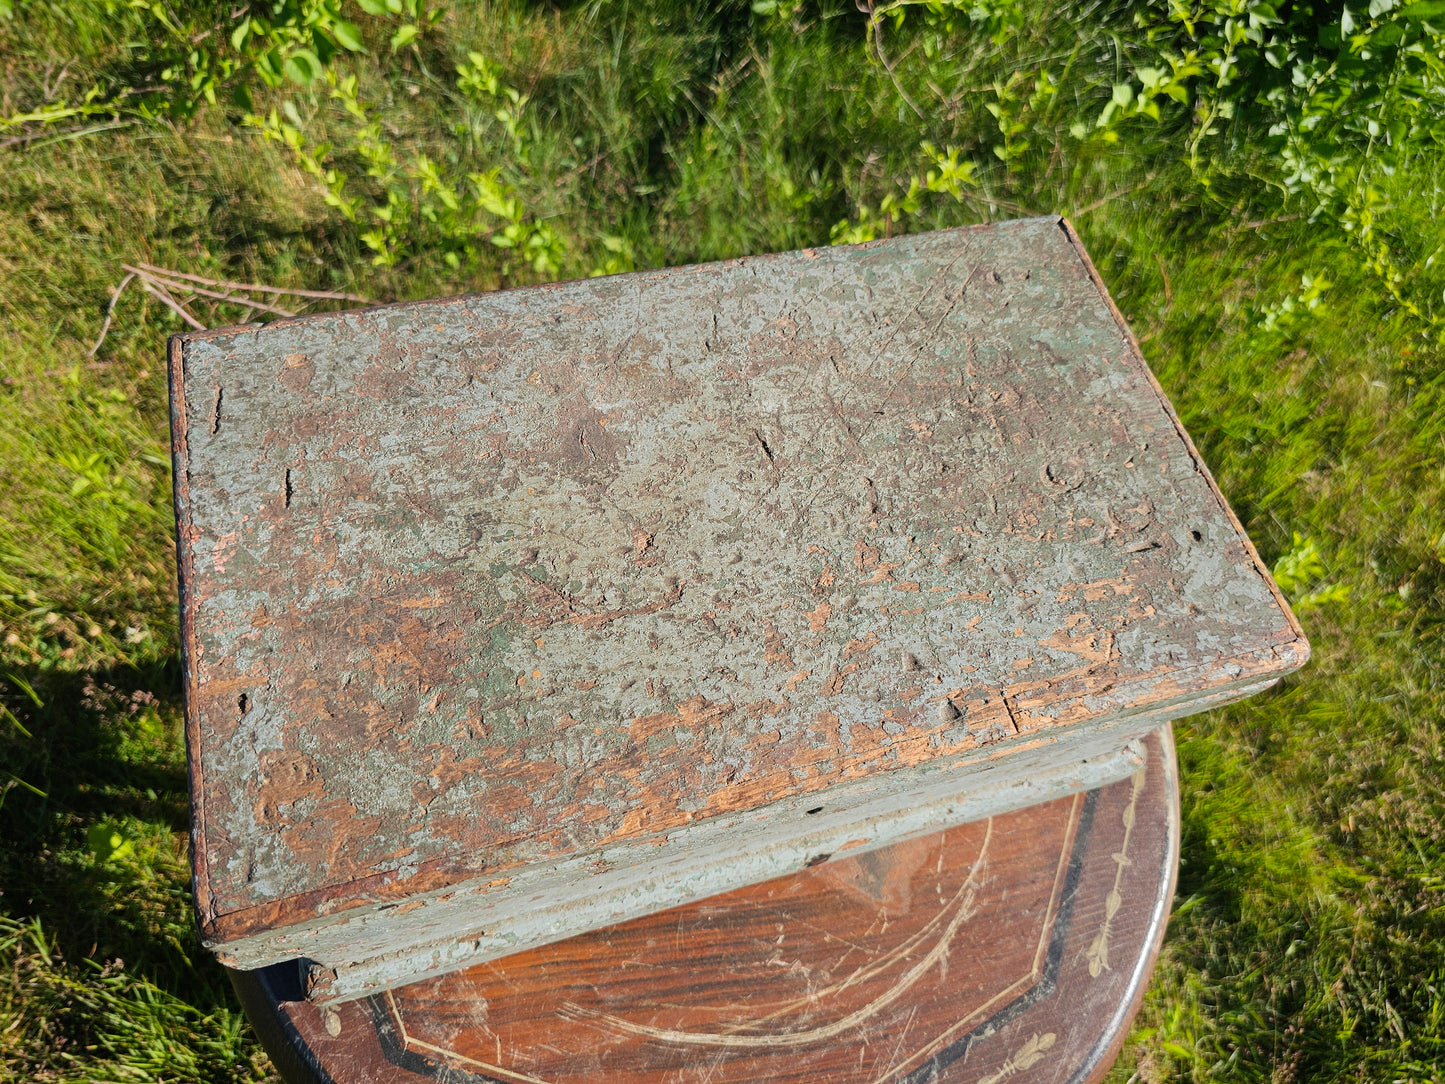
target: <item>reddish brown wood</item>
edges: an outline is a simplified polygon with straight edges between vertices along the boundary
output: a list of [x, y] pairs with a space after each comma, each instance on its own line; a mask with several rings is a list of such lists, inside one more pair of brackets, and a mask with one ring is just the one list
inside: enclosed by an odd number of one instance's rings
[[1177, 786], [1168, 727], [1149, 737], [1146, 765], [1135, 777], [1100, 789], [857, 856], [837, 855], [807, 871], [332, 1008], [305, 1003], [288, 964], [236, 976], [248, 1010], [285, 1074], [299, 1081], [490, 1081], [556, 1084], [741, 1084], [745, 1082], [1065, 1082], [1096, 1080], [1113, 1060], [1137, 1005], [1162, 937], [1177, 861]]

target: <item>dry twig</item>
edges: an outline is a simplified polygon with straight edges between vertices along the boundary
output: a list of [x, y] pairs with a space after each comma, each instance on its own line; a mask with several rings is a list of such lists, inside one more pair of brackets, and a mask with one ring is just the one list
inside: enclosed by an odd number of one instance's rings
[[146, 272], [223, 289], [287, 295], [313, 298], [339, 300], [350, 300], [366, 304], [374, 304], [373, 299], [342, 292], [333, 292], [240, 283], [221, 280], [214, 280], [195, 275], [138, 262], [138, 268]]
[[205, 326], [187, 311], [184, 307], [174, 300], [164, 288], [154, 285], [149, 279], [141, 279], [142, 288], [166, 305], [179, 315], [196, 330], [206, 330]]
[[234, 291], [315, 299], [352, 301], [373, 305], [371, 299], [343, 292], [312, 290], [216, 280], [139, 262], [135, 265], [122, 264], [125, 275], [112, 294], [98, 339], [86, 356], [94, 358], [107, 336], [120, 295], [133, 280], [138, 280], [145, 290], [179, 315], [193, 328], [204, 331], [205, 326], [171, 293], [195, 295], [238, 306], [249, 312], [264, 311], [282, 317], [294, 317], [296, 313], [253, 297], [244, 296]]
[[140, 276], [143, 280], [156, 284], [168, 290], [185, 291], [207, 297], [240, 305], [252, 310], [262, 310], [284, 317], [294, 317], [296, 313], [252, 299], [210, 290], [174, 279], [169, 279], [147, 269], [145, 264], [139, 267], [123, 264], [123, 269]]
[[100, 348], [110, 328], [115, 307], [122, 293], [126, 287], [136, 276], [134, 272], [127, 274], [116, 288], [108, 305], [101, 331], [96, 343], [86, 355], [93, 358]]

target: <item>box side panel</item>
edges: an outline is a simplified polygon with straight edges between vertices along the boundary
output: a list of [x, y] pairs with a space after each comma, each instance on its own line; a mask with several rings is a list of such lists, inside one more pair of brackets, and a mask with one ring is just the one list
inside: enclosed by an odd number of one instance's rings
[[1030, 743], [1028, 763], [1010, 757], [987, 757], [961, 764], [929, 764], [697, 824], [655, 838], [625, 842], [592, 853], [514, 871], [512, 875], [418, 896], [401, 905], [370, 909], [257, 936], [226, 946], [227, 966], [250, 968], [300, 958], [314, 965], [310, 996], [317, 1001], [344, 999], [571, 936], [581, 932], [788, 873], [842, 853], [857, 854], [919, 835], [1024, 807], [1129, 775], [1135, 762], [1128, 744], [1168, 720], [1253, 695], [1273, 682], [1244, 683], [1187, 704], [1166, 704], [1122, 718], [1085, 725], [1072, 734], [1041, 734]]

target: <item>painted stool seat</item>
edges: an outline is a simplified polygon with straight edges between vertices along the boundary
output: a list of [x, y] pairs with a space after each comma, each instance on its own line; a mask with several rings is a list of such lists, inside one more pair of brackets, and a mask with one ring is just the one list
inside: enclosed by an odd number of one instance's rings
[[440, 1081], [545, 1084], [739, 1084], [743, 1082], [1080, 1082], [1100, 1079], [1116, 1055], [1139, 1003], [1166, 925], [1178, 856], [1177, 778], [1170, 729], [1167, 724], [1146, 738], [1144, 764], [1130, 779], [850, 857], [839, 853], [804, 871], [361, 999], [327, 1007], [306, 1002], [294, 963], [231, 975], [247, 1012], [281, 1073], [292, 1084]]

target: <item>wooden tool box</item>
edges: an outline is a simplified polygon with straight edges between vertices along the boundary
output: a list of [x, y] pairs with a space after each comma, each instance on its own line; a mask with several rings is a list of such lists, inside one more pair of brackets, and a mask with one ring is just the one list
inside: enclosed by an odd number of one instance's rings
[[1066, 221], [1041, 218], [830, 248], [194, 333], [173, 339], [170, 364], [196, 899], [204, 939], [234, 969], [303, 960], [308, 998], [320, 1004], [368, 995], [777, 877], [1132, 777], [1146, 759], [1140, 740], [1162, 722], [1261, 690], [1308, 658], [1306, 640], [1188, 439]]

